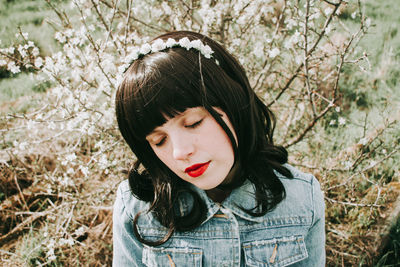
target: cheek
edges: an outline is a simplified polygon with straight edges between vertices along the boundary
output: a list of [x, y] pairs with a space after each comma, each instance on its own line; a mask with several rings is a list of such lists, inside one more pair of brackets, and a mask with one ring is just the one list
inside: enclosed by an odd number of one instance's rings
[[169, 159], [173, 158], [172, 157], [168, 155], [168, 151], [161, 149], [160, 149], [156, 147], [152, 147], [153, 150], [156, 156], [168, 167], [170, 167], [170, 164]]
[[[227, 162], [233, 162], [234, 158], [234, 151], [232, 146], [231, 141], [228, 136], [222, 128], [216, 123], [215, 124], [214, 129], [218, 129], [216, 131], [214, 130], [212, 135], [208, 134], [208, 147], [212, 149], [212, 151], [222, 159]], [[235, 134], [234, 132], [231, 133]]]
[[[233, 126], [229, 120], [228, 119], [226, 115], [224, 115], [223, 118], [222, 118], [224, 122], [225, 122], [229, 129], [232, 133], [236, 143], [236, 147], [238, 145], [238, 141], [236, 133], [234, 130]], [[227, 137], [227, 138], [229, 141], [230, 143], [230, 140], [228, 136]]]
[[[236, 143], [236, 145], [238, 145], [238, 141], [237, 136], [232, 124], [229, 119], [225, 112], [223, 111], [219, 108], [214, 107], [214, 108], [218, 113], [222, 114], [222, 119], [228, 127], [231, 132], [232, 133]], [[230, 140], [228, 136], [227, 135], [227, 139], [228, 139], [230, 143]], [[223, 131], [222, 127], [221, 128]], [[225, 131], [224, 133], [226, 134]]]

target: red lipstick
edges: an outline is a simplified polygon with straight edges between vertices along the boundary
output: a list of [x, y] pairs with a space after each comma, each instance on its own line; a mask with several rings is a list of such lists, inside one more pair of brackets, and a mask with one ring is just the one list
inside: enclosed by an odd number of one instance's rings
[[203, 174], [207, 169], [211, 161], [209, 161], [205, 163], [195, 164], [185, 169], [185, 171], [189, 176], [193, 177], [197, 177]]

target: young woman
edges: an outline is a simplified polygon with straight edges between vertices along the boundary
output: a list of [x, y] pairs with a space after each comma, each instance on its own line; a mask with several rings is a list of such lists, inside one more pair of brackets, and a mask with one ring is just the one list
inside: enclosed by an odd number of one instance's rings
[[133, 53], [122, 82], [116, 94], [116, 113], [120, 131], [137, 158], [130, 171], [128, 179], [120, 184], [114, 208], [113, 218], [114, 266], [309, 266], [325, 266], [324, 202], [319, 183], [312, 175], [303, 173], [286, 163], [288, 155], [284, 148], [273, 144], [274, 116], [253, 91], [242, 67], [222, 46], [209, 38], [197, 33], [183, 31], [163, 34]]

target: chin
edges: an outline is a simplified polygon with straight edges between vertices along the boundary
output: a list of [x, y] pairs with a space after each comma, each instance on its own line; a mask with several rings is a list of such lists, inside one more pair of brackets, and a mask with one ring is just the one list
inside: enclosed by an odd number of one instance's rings
[[220, 183], [210, 184], [211, 183], [205, 184], [199, 184], [193, 183], [194, 185], [203, 190], [210, 190], [215, 188], [221, 184], [223, 182], [221, 181]]

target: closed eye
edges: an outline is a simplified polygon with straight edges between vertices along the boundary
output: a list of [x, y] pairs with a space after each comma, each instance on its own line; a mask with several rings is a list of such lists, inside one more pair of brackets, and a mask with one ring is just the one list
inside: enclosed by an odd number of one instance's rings
[[203, 120], [203, 119], [200, 120], [194, 123], [189, 125], [185, 125], [185, 128], [195, 128], [201, 124]]
[[160, 146], [161, 146], [165, 143], [166, 137], [163, 137], [159, 142], [155, 143], [155, 146], [159, 147]]

